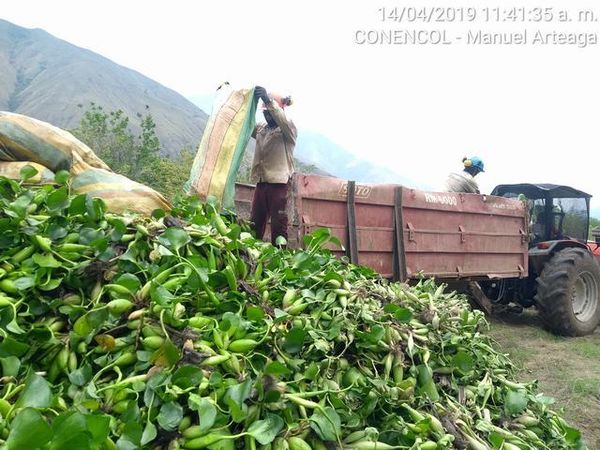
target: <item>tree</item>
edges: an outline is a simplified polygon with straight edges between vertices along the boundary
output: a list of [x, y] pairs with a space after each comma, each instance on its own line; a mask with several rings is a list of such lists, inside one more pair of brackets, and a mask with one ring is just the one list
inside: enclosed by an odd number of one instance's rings
[[161, 145], [155, 129], [156, 125], [152, 116], [147, 110], [145, 115], [137, 114], [140, 132], [137, 136], [131, 131], [130, 120], [124, 111], [120, 110], [107, 112], [99, 105], [91, 103], [89, 109], [85, 111], [77, 128], [71, 131], [74, 135], [89, 146], [112, 170], [133, 180], [152, 187], [170, 198], [182, 192], [183, 186], [188, 177], [193, 159], [193, 152], [184, 148], [176, 159], [160, 156]]
[[102, 160], [112, 168], [119, 167], [119, 173], [128, 176], [132, 170], [132, 160], [134, 145], [134, 137], [129, 130], [129, 119], [122, 110], [105, 112], [102, 107], [92, 102], [89, 110], [85, 111], [78, 127], [71, 132], [91, 148]]
[[178, 157], [174, 159], [162, 157], [154, 164], [154, 184], [158, 190], [171, 199], [179, 195], [183, 194], [184, 183], [188, 180], [195, 154], [188, 149], [182, 149]]

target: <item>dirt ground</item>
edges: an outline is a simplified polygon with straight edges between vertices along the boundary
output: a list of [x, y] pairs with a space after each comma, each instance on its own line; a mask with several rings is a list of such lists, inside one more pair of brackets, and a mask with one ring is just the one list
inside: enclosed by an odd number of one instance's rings
[[491, 318], [489, 334], [497, 341], [500, 350], [509, 354], [519, 370], [519, 377], [522, 381], [535, 379], [539, 381], [539, 391], [555, 398], [554, 410], [564, 410], [564, 417], [573, 425], [580, 429], [590, 450], [600, 450], [600, 328], [593, 335], [577, 338], [568, 338], [555, 336], [545, 331], [535, 311], [529, 311], [520, 315], [508, 314]]

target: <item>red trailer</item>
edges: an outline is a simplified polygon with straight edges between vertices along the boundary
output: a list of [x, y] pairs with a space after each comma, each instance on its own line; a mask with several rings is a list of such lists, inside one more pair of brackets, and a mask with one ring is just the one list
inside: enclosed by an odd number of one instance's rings
[[[490, 312], [493, 305], [525, 307], [537, 306], [548, 328], [557, 333], [569, 335], [591, 334], [600, 322], [600, 266], [593, 254], [600, 255], [599, 245], [590, 246], [587, 241], [590, 195], [569, 187], [546, 184], [501, 185], [496, 188], [493, 195], [429, 192], [391, 184], [361, 184], [336, 178], [298, 174], [293, 178], [288, 201], [290, 224], [288, 244], [292, 248], [301, 246], [303, 236], [321, 227], [329, 228], [344, 246], [330, 249], [339, 255], [345, 255], [353, 262], [371, 267], [384, 276], [395, 280], [410, 281], [424, 276], [436, 278], [470, 294], [482, 309]], [[254, 186], [239, 184], [236, 190], [236, 202], [239, 215], [248, 218]]]
[[[338, 255], [346, 255], [352, 262], [369, 266], [384, 276], [395, 280], [408, 281], [423, 277], [434, 277], [470, 294], [483, 310], [490, 312], [494, 305], [523, 307], [536, 306], [548, 328], [557, 333], [573, 336], [592, 333], [600, 321], [600, 265], [594, 256], [600, 256], [599, 244], [589, 245], [587, 240], [590, 195], [567, 186], [547, 184], [522, 184], [497, 186], [493, 195], [429, 192], [391, 184], [359, 184], [341, 179], [311, 175], [295, 175], [289, 192], [288, 213], [290, 220], [289, 247], [300, 247], [303, 235], [325, 226], [343, 243], [343, 248], [330, 248]], [[236, 203], [241, 217], [249, 217], [254, 186], [239, 184], [236, 191]]]
[[[288, 214], [290, 219], [289, 242], [290, 247], [299, 247], [304, 235], [323, 227], [329, 228], [342, 244], [345, 249], [331, 249], [339, 255], [346, 254], [352, 262], [368, 266], [384, 276], [398, 280], [406, 280], [424, 275], [444, 280], [468, 279], [473, 280], [527, 277], [527, 213], [523, 202], [500, 197], [472, 194], [428, 192], [391, 184], [360, 184], [332, 177], [299, 174], [293, 178], [288, 201]], [[241, 217], [248, 217], [254, 186], [238, 183], [236, 191], [236, 204]]]

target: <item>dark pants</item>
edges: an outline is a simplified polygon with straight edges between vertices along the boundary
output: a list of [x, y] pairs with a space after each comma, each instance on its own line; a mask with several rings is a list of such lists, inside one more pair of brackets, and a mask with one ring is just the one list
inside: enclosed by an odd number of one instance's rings
[[252, 203], [251, 217], [258, 240], [264, 238], [265, 230], [269, 217], [271, 221], [271, 241], [274, 245], [278, 236], [283, 236], [287, 241], [288, 235], [287, 198], [288, 184], [264, 183], [260, 182], [256, 186]]

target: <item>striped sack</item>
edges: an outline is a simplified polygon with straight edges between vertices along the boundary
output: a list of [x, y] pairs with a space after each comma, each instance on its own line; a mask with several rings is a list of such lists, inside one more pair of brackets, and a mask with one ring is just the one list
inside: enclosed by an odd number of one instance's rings
[[71, 171], [73, 162], [73, 155], [76, 154], [89, 166], [110, 170], [108, 166], [86, 145], [68, 132], [45, 122], [20, 114], [0, 111], [0, 161], [28, 161], [40, 164], [55, 172], [62, 170]]
[[160, 193], [144, 185], [131, 180], [124, 176], [102, 169], [88, 167], [84, 170], [84, 164], [80, 165], [81, 170], [71, 178], [71, 187], [75, 193], [81, 194], [86, 193], [92, 197], [102, 199], [106, 204], [108, 211], [115, 213], [134, 212], [150, 216], [154, 210], [161, 209], [167, 212], [171, 210], [172, 206]]
[[225, 209], [234, 210], [235, 182], [245, 149], [255, 125], [255, 118], [257, 102], [254, 98], [253, 89], [246, 89], [234, 90], [227, 82], [218, 89], [214, 103], [212, 113], [206, 126], [193, 163], [189, 179], [185, 185], [186, 191], [190, 194], [194, 194], [205, 201], [209, 195], [216, 197]]

